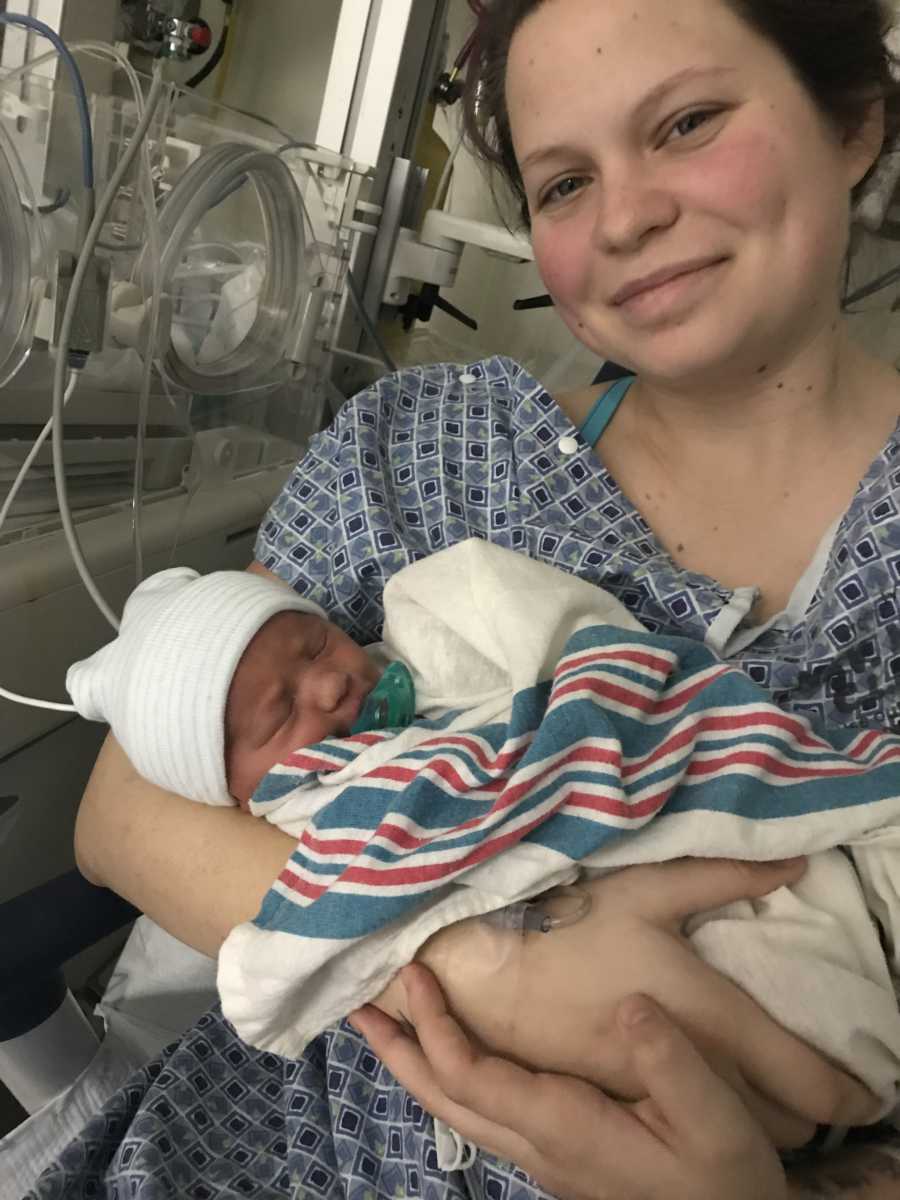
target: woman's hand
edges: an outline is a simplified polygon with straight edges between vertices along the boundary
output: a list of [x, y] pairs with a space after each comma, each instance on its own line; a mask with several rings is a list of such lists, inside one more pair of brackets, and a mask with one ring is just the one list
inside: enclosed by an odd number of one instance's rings
[[441, 1118], [464, 1137], [527, 1171], [541, 1186], [562, 1200], [778, 1200], [789, 1195], [784, 1174], [772, 1145], [733, 1091], [713, 1072], [679, 1029], [646, 997], [632, 996], [621, 1004], [616, 1018], [635, 1073], [643, 1082], [648, 1098], [633, 1104], [618, 1104], [590, 1085], [564, 1076], [533, 1072], [476, 1050], [448, 1011], [440, 991], [427, 969], [413, 964], [400, 974], [407, 998], [406, 1012], [416, 1031], [418, 1041], [371, 1005], [353, 1015], [352, 1021], [403, 1086], [432, 1114]]
[[[431, 938], [415, 955], [436, 977], [451, 1013], [482, 1048], [536, 1070], [581, 1078], [618, 1100], [638, 1101], [648, 1094], [617, 1021], [617, 1008], [628, 995], [640, 993], [655, 999], [754, 1116], [773, 1144], [784, 1149], [806, 1144], [818, 1124], [862, 1124], [873, 1112], [876, 1102], [863, 1087], [773, 1020], [743, 991], [698, 958], [681, 930], [686, 917], [735, 899], [758, 897], [801, 876], [805, 863], [758, 865], [721, 861], [682, 861], [617, 871], [586, 884], [594, 898], [590, 912], [574, 924], [545, 935], [500, 931], [476, 918], [450, 926]], [[395, 979], [374, 1003], [395, 1019], [406, 1016], [401, 984]]]
[[[431, 1111], [478, 1144], [516, 1162], [563, 1196], [636, 1197], [778, 1197], [768, 1173], [775, 1159], [771, 1144], [798, 1144], [813, 1133], [812, 1121], [853, 1124], [870, 1118], [875, 1102], [866, 1090], [781, 1028], [744, 994], [697, 959], [679, 932], [685, 916], [739, 899], [755, 899], [802, 876], [805, 862], [762, 864], [685, 860], [658, 866], [628, 868], [593, 882], [595, 924], [580, 959], [587, 963], [593, 939], [600, 935], [607, 954], [595, 953], [610, 977], [624, 970], [629, 992], [652, 992], [667, 1009], [673, 996], [678, 1020], [701, 1045], [702, 1055], [659, 1009], [646, 1039], [619, 1020], [622, 993], [614, 1006], [610, 1032], [620, 1058], [646, 1098], [633, 1103], [617, 1103], [573, 1075], [602, 1078], [604, 1045], [596, 1040], [564, 1075], [523, 1068], [474, 1048], [460, 1028], [430, 975], [417, 966], [409, 976], [409, 996], [399, 978], [394, 991], [403, 993], [395, 1009], [416, 1026], [417, 1042], [385, 1014], [367, 1006], [352, 1018], [391, 1071]], [[764, 1174], [755, 1191], [724, 1189], [744, 1177], [748, 1154]], [[425, 961], [439, 969], [461, 962], [438, 951]], [[451, 978], [448, 989], [454, 1011], [459, 1011], [456, 979]], [[547, 1030], [555, 1015], [553, 1007], [536, 1015]], [[540, 942], [547, 947], [565, 931], [555, 931]], [[534, 1062], [534, 1054], [518, 1053], [518, 1062]], [[627, 1165], [627, 1181], [618, 1172], [617, 1163]]]

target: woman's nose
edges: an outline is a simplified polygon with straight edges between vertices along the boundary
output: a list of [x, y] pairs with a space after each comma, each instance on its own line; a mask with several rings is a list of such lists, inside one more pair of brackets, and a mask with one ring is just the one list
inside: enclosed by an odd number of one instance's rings
[[651, 167], [637, 163], [621, 165], [607, 173], [599, 190], [593, 230], [593, 243], [607, 254], [621, 254], [637, 251], [654, 232], [669, 228], [677, 221], [680, 209], [677, 199], [671, 191], [663, 186]]

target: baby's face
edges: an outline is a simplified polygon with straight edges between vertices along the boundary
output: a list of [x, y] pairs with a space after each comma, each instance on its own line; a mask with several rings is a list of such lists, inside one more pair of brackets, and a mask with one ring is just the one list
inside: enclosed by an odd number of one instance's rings
[[229, 689], [225, 721], [226, 771], [230, 793], [240, 801], [248, 800], [264, 775], [292, 752], [334, 735], [348, 735], [367, 695], [379, 680], [380, 672], [369, 656], [336, 626], [312, 614], [285, 610], [269, 620], [255, 635], [241, 658]]

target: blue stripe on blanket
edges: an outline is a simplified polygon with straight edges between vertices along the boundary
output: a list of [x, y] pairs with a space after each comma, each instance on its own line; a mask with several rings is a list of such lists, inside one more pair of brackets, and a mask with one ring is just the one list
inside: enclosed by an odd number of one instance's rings
[[[779, 711], [744, 673], [725, 667], [697, 642], [596, 626], [579, 632], [568, 640], [552, 681], [516, 694], [509, 721], [458, 734], [435, 727], [433, 738], [355, 780], [311, 820], [281, 878], [265, 899], [255, 925], [312, 938], [352, 939], [370, 933], [445, 892], [470, 868], [519, 843], [534, 844], [576, 861], [637, 831], [658, 814], [716, 812], [748, 820], [774, 821], [857, 806], [900, 795], [900, 738], [845, 729], [820, 736], [802, 719]], [[268, 778], [302, 789], [327, 780], [327, 772], [282, 766]], [[359, 749], [334, 740], [304, 752], [342, 768]]]

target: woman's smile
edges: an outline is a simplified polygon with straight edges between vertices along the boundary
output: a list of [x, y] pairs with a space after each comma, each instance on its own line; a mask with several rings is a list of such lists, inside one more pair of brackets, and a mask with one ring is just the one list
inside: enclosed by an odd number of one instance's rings
[[614, 299], [613, 305], [631, 326], [650, 326], [684, 317], [689, 310], [709, 297], [716, 289], [722, 277], [722, 268], [727, 265], [727, 259], [719, 258], [712, 261], [706, 261], [673, 274], [667, 273], [656, 282], [652, 278], [641, 286], [620, 292], [621, 299]]

